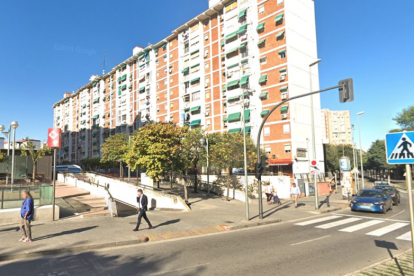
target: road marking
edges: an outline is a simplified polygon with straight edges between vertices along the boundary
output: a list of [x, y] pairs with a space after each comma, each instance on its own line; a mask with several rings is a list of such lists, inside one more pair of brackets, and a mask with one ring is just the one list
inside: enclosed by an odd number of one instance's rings
[[168, 273], [175, 272], [188, 269], [194, 268], [202, 266], [206, 266], [210, 264], [211, 263], [207, 263], [203, 264], [197, 265], [185, 267], [172, 270], [166, 271], [150, 274], [147, 275], [160, 275]]
[[397, 237], [396, 239], [401, 240], [411, 241], [411, 231], [407, 232], [402, 235]]
[[362, 218], [347, 218], [349, 219], [345, 219], [329, 223], [317, 226], [316, 227], [316, 228], [327, 229], [331, 228], [345, 224], [357, 221], [362, 220]]
[[323, 239], [331, 236], [332, 235], [329, 235], [325, 236], [309, 240], [297, 243], [291, 244], [291, 246], [299, 245], [302, 244], [311, 242]]
[[399, 222], [410, 223], [410, 221], [404, 220], [397, 220], [384, 218], [384, 219], [376, 217], [361, 216], [357, 215], [353, 215], [341, 214], [341, 216], [352, 217], [356, 217], [368, 219], [373, 219], [377, 220], [375, 219], [386, 221], [395, 222]]
[[377, 220], [373, 220], [369, 221], [356, 225], [342, 229], [338, 230], [344, 232], [349, 232], [349, 233], [357, 231], [365, 228], [379, 224], [384, 222], [385, 221]]
[[398, 215], [406, 211], [404, 210], [402, 210], [402, 211], [387, 218], [389, 219]]
[[395, 223], [390, 225], [389, 225], [385, 227], [381, 228], [378, 229], [368, 233], [365, 235], [376, 236], [381, 236], [390, 232], [394, 231], [398, 229], [406, 226], [410, 224], [408, 223]]
[[327, 217], [321, 218], [312, 220], [299, 223], [294, 224], [297, 225], [304, 226], [317, 223], [325, 221], [334, 219], [342, 217], [340, 216], [329, 216]]

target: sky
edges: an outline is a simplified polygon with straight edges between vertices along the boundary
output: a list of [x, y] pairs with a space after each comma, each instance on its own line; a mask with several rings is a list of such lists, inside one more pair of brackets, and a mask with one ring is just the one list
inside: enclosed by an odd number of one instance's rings
[[[53, 126], [53, 104], [62, 99], [64, 92], [71, 92], [85, 85], [92, 74], [102, 74], [104, 54], [106, 57], [106, 72], [132, 55], [132, 49], [137, 45], [145, 47], [149, 43], [156, 43], [172, 33], [171, 31], [204, 11], [208, 8], [208, 0], [111, 1], [107, 0], [93, 1], [20, 0], [16, 1], [3, 1], [0, 10], [0, 123], [8, 126], [13, 119], [20, 123], [15, 139], [27, 137], [44, 141], [47, 136], [47, 129]], [[351, 110], [351, 122], [358, 127], [356, 112], [366, 111], [361, 117], [362, 148], [366, 151], [374, 140], [383, 139], [388, 130], [397, 128], [392, 118], [404, 108], [414, 104], [413, 64], [414, 26], [407, 11], [414, 10], [414, 1], [408, 0], [393, 1], [377, 0], [315, 0], [318, 47], [318, 54], [322, 61], [319, 65], [320, 83], [321, 88], [337, 85], [339, 80], [352, 77], [354, 81], [355, 100], [350, 103], [340, 104], [337, 90], [326, 92], [321, 95], [321, 107], [333, 110]], [[358, 143], [358, 132], [354, 135]]]

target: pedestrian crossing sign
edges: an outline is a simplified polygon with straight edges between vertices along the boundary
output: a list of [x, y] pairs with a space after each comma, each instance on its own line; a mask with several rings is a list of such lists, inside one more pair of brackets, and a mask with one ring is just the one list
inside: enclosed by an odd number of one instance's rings
[[386, 152], [387, 162], [390, 164], [414, 164], [414, 132], [402, 132], [398, 133], [390, 133], [386, 135], [385, 143], [386, 145]]

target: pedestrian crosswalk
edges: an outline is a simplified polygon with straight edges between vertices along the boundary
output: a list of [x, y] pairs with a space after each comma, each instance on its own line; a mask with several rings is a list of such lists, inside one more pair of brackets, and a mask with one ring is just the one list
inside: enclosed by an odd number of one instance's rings
[[[409, 230], [409, 222], [383, 219], [384, 220], [365, 217], [357, 217], [336, 215], [328, 216], [316, 219], [295, 223], [295, 225], [300, 226], [313, 226], [319, 229], [336, 229], [341, 232], [351, 233], [359, 231], [359, 232], [366, 231], [365, 235], [376, 237], [380, 237], [390, 233], [395, 233], [399, 230]], [[411, 230], [405, 233], [396, 237], [397, 240], [411, 241]]]

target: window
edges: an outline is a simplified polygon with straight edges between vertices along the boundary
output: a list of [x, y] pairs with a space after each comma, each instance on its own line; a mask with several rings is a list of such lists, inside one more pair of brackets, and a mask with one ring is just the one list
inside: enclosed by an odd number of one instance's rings
[[198, 50], [197, 52], [196, 52], [192, 54], [191, 55], [191, 59], [193, 59], [198, 58], [200, 54]]
[[234, 1], [234, 2], [226, 6], [225, 9], [226, 13], [231, 11], [237, 8], [237, 1]]
[[172, 97], [173, 93], [173, 90], [170, 90], [170, 94]]
[[189, 65], [189, 59], [188, 59], [184, 61], [184, 67], [188, 67]]
[[208, 70], [209, 68], [209, 62], [205, 63], [205, 69]]
[[170, 105], [170, 109], [173, 109], [174, 105], [172, 102]]
[[208, 19], [207, 19], [203, 21], [204, 27], [208, 27], [209, 21]]
[[157, 107], [157, 113], [159, 113], [159, 107]]
[[193, 93], [192, 96], [192, 101], [199, 100], [200, 98], [200, 91]]
[[164, 85], [165, 87], [168, 83], [167, 79], [165, 79], [164, 81]]
[[173, 41], [170, 41], [169, 43], [169, 47], [172, 47], [173, 45]]
[[265, 153], [267, 154], [271, 154], [271, 146], [269, 145], [267, 145], [263, 148], [265, 149]]
[[157, 90], [159, 87], [159, 83], [157, 83], [156, 87], [157, 85]]
[[208, 39], [208, 35], [205, 35], [204, 38], [206, 42]]
[[277, 5], [283, 4], [283, 0], [277, 0]]
[[206, 99], [209, 99], [210, 97], [210, 92], [206, 92], [205, 96], [206, 94]]
[[190, 33], [191, 33], [198, 30], [199, 28], [199, 24], [198, 23], [190, 27]]
[[206, 77], [205, 82], [207, 84], [209, 84], [209, 77]]
[[167, 98], [167, 92], [164, 92], [164, 98]]
[[259, 14], [263, 14], [265, 12], [265, 8], [264, 5], [263, 5], [259, 7]]
[[270, 127], [265, 127], [264, 130], [264, 135], [266, 136], [270, 136]]
[[156, 76], [159, 77], [159, 71], [157, 71]]
[[166, 109], [167, 111], [168, 106], [166, 103], [164, 106], [165, 111]]
[[286, 58], [286, 51], [284, 50], [280, 51], [279, 52], [279, 56], [281, 59]]
[[285, 134], [290, 133], [290, 125], [289, 124], [285, 124], [284, 126], [283, 124], [283, 133]]
[[170, 83], [173, 83], [173, 79], [174, 78], [170, 77]]
[[163, 57], [165, 62], [167, 59], [167, 55], [163, 55], [165, 56]]
[[199, 71], [200, 70], [200, 66], [198, 65], [192, 68], [191, 69], [191, 73], [195, 73]]
[[170, 53], [170, 59], [174, 58], [173, 57], [173, 53]]
[[285, 153], [290, 153], [291, 151], [291, 145], [290, 144], [286, 144], [285, 143], [284, 148]]
[[183, 99], [184, 102], [189, 102], [190, 101], [190, 97], [188, 94], [184, 96]]
[[267, 63], [267, 57], [265, 56], [263, 57], [261, 57], [260, 60], [261, 65], [263, 65]]
[[188, 41], [184, 43], [184, 54], [188, 53], [189, 51], [189, 42]]

